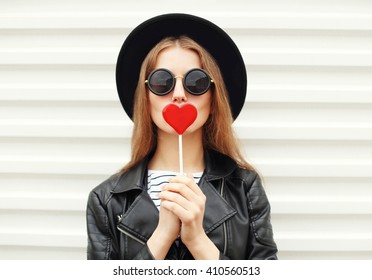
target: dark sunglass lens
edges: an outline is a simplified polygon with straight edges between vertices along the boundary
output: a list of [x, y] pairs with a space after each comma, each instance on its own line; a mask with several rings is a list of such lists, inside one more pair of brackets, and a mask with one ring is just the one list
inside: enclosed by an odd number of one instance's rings
[[195, 69], [189, 72], [185, 78], [184, 84], [185, 83], [186, 88], [191, 94], [200, 95], [204, 93], [209, 89], [210, 85], [210, 79], [207, 74], [200, 70]]
[[164, 95], [168, 93], [172, 90], [173, 86], [173, 79], [172, 75], [168, 72], [164, 70], [157, 70], [151, 74], [151, 76], [149, 79], [149, 87], [152, 92], [159, 95]]

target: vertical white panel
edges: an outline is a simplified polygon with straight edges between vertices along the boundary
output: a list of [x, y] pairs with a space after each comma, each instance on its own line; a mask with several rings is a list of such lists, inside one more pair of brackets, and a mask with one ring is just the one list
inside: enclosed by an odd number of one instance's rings
[[246, 156], [262, 173], [272, 208], [272, 221], [281, 259], [372, 259], [372, 2], [367, 0], [259, 1], [238, 0], [234, 1], [163, 1], [161, 6], [157, 1], [99, 1], [95, 0], [39, 1], [14, 0], [0, 2], [0, 259], [85, 259], [86, 252], [85, 208], [88, 192], [103, 180], [116, 171], [128, 160], [130, 152], [131, 123], [122, 110], [115, 89], [115, 63], [120, 46], [131, 29], [147, 18], [164, 12], [186, 12], [202, 16], [217, 23], [232, 36], [243, 53], [248, 73], [248, 93], [244, 110], [235, 124]]

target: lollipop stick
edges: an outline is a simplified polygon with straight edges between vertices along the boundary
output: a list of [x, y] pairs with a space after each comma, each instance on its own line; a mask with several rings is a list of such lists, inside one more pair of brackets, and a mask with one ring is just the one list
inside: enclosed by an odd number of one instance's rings
[[179, 160], [180, 170], [180, 174], [183, 174], [183, 154], [182, 139], [182, 134], [180, 134], [179, 137]]

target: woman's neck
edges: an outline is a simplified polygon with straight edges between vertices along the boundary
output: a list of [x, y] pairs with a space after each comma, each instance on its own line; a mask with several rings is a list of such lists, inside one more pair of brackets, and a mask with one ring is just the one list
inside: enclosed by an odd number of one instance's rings
[[[152, 158], [149, 163], [149, 169], [157, 170], [180, 171], [179, 158], [179, 136], [167, 134], [164, 132], [159, 131], [158, 134], [157, 148]], [[183, 159], [184, 173], [190, 173], [203, 171], [205, 166], [204, 161], [204, 151], [202, 141], [202, 132], [200, 131], [188, 134], [182, 136], [183, 154]]]

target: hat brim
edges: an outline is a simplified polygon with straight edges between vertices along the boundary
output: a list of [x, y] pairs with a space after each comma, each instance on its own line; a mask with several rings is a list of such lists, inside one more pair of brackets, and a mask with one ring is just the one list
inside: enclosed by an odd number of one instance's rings
[[133, 110], [134, 96], [138, 81], [140, 70], [142, 63], [149, 52], [158, 42], [167, 37], [176, 37], [184, 35], [189, 37], [205, 48], [215, 59], [221, 71], [229, 96], [231, 112], [234, 120], [237, 118], [244, 104], [245, 100], [247, 84], [247, 78], [245, 66], [241, 53], [229, 35], [219, 27], [213, 23], [202, 18], [186, 14], [165, 14], [150, 19], [137, 26], [128, 36], [123, 44], [118, 57], [116, 69], [116, 79], [117, 89], [121, 103], [128, 116], [132, 119], [133, 115]]

